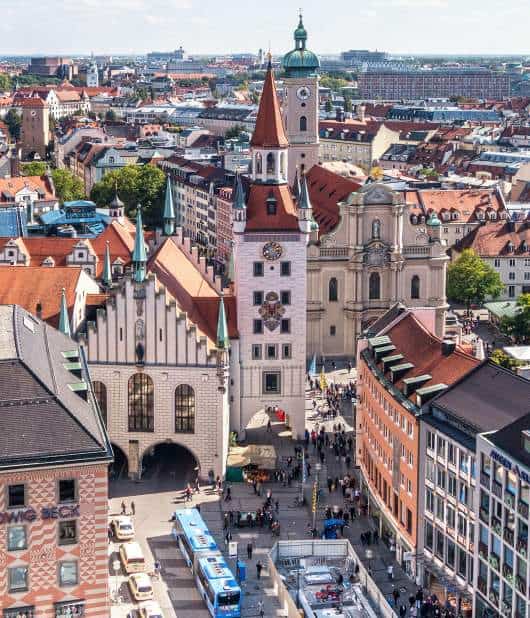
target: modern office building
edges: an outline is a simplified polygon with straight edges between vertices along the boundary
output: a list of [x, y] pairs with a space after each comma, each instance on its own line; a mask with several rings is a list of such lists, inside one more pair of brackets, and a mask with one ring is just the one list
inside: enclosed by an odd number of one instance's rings
[[[474, 603], [474, 615], [478, 618], [504, 616], [515, 618], [528, 618], [530, 614], [530, 570], [528, 564], [528, 533], [530, 522], [530, 415], [526, 415], [497, 431], [480, 435], [477, 440], [477, 455], [479, 495], [475, 509], [478, 526], [475, 553], [476, 565], [474, 579], [475, 598]], [[530, 399], [528, 381], [522, 379], [521, 386], [517, 391], [512, 390], [506, 393], [506, 405], [511, 407], [513, 401], [520, 401], [527, 411]]]
[[474, 97], [484, 99], [501, 99], [510, 95], [510, 78], [508, 74], [478, 68], [460, 69], [406, 70], [388, 70], [369, 67], [358, 75], [358, 84], [360, 96], [370, 99], [380, 98], [389, 100], [406, 99], [418, 99], [439, 98], [457, 96]]

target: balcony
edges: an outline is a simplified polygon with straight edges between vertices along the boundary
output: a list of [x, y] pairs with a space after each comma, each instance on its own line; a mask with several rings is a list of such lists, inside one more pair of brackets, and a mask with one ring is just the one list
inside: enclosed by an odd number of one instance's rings
[[514, 542], [514, 530], [509, 528], [505, 527], [503, 537], [506, 542], [513, 546]]
[[341, 258], [343, 259], [348, 258], [348, 251], [349, 251], [348, 247], [320, 247], [320, 258], [330, 258], [332, 259]]
[[517, 506], [518, 513], [525, 518], [529, 518], [529, 505], [519, 500]]

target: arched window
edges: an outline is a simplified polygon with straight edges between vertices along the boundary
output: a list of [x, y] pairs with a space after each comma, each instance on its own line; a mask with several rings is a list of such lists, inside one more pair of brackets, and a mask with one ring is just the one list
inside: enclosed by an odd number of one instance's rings
[[100, 381], [93, 381], [92, 383], [94, 395], [100, 409], [103, 421], [106, 427], [107, 425], [107, 394], [106, 387], [104, 383]]
[[381, 235], [381, 223], [379, 219], [375, 219], [372, 223], [372, 239], [380, 239]]
[[334, 302], [338, 301], [338, 284], [337, 279], [334, 277], [329, 280], [329, 282], [328, 297], [330, 302]]
[[258, 174], [262, 174], [262, 157], [261, 153], [258, 152], [255, 156], [255, 164], [256, 168], [255, 173]]
[[128, 419], [129, 431], [135, 431], [154, 432], [154, 387], [152, 379], [147, 375], [143, 373], [136, 373], [129, 378], [128, 387]]
[[274, 174], [274, 156], [272, 152], [269, 152], [267, 156], [266, 163], [267, 161], [267, 174]]
[[418, 275], [414, 275], [411, 280], [411, 299], [419, 299], [420, 297], [420, 279]]
[[182, 384], [175, 389], [175, 432], [180, 433], [193, 433], [195, 428], [194, 426], [195, 416], [195, 396], [193, 388], [190, 385]]
[[380, 276], [378, 272], [374, 272], [370, 274], [369, 281], [369, 300], [375, 300], [380, 299]]
[[299, 124], [301, 133], [302, 132], [306, 132], [307, 130], [307, 117], [305, 116], [301, 116], [300, 119]]

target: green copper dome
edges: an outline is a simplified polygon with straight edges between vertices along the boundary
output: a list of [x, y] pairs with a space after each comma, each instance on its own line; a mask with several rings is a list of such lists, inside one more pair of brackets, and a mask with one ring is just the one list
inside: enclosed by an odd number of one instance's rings
[[433, 211], [430, 216], [426, 223], [428, 226], [435, 227], [441, 226], [441, 222], [438, 217], [436, 213], [436, 212]]
[[302, 15], [300, 15], [300, 21], [294, 33], [295, 45], [295, 49], [287, 53], [283, 59], [283, 67], [287, 74], [287, 77], [305, 77], [316, 72], [320, 67], [320, 62], [316, 54], [306, 48], [307, 32], [303, 24]]

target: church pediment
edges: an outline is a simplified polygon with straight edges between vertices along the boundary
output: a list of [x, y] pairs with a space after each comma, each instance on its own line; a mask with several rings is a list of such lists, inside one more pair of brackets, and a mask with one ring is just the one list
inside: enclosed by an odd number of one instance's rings
[[376, 183], [367, 185], [360, 190], [360, 192], [363, 196], [363, 203], [366, 205], [383, 205], [392, 204], [394, 201], [394, 194], [391, 189], [384, 185]]
[[369, 266], [382, 266], [390, 262], [390, 253], [391, 255], [390, 246], [380, 240], [372, 240], [365, 246], [363, 258], [363, 263]]

